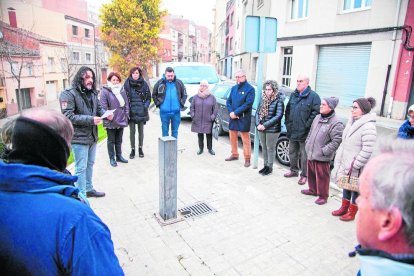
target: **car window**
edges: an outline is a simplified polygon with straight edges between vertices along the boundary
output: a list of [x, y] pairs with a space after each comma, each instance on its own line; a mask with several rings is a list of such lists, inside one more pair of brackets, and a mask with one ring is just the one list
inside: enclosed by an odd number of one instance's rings
[[196, 66], [177, 66], [174, 68], [175, 74], [179, 80], [180, 79], [184, 84], [199, 84], [201, 80], [206, 80], [211, 84], [215, 84], [219, 82], [219, 79], [214, 68], [210, 66], [198, 66], [194, 65]]
[[229, 89], [229, 86], [223, 86], [219, 85], [214, 88], [213, 93], [216, 98], [220, 98], [225, 99], [226, 97], [226, 93]]

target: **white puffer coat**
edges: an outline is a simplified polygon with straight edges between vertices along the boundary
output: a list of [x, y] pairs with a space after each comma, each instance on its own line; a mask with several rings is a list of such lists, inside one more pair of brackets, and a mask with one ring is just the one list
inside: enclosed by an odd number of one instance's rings
[[376, 127], [376, 119], [375, 114], [366, 114], [355, 120], [351, 117], [348, 121], [342, 135], [342, 142], [337, 151], [335, 159], [335, 167], [332, 175], [336, 181], [341, 175], [347, 175], [350, 169], [353, 160], [355, 159], [352, 171], [352, 176], [358, 176], [368, 161], [374, 149], [377, 134]]

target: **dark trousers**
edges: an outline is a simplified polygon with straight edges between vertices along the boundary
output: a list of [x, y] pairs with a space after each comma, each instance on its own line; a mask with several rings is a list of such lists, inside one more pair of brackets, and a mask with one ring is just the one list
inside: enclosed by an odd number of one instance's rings
[[135, 140], [136, 126], [137, 124], [138, 132], [138, 144], [141, 149], [143, 145], [144, 133], [144, 126], [145, 122], [143, 122], [135, 123], [131, 121], [129, 122], [130, 136], [130, 141], [131, 149], [135, 149]]
[[297, 173], [299, 172], [299, 168], [298, 163], [300, 157], [300, 162], [302, 171], [300, 175], [306, 177], [307, 177], [307, 155], [305, 149], [305, 141], [295, 141], [289, 140], [289, 150], [290, 166], [290, 170]]
[[[198, 133], [198, 140], [199, 148], [202, 149], [204, 148], [204, 135], [203, 133]], [[207, 149], [210, 150], [212, 149], [212, 135], [211, 133], [209, 134], [205, 134], [206, 135], [207, 145]]]
[[359, 192], [347, 190], [345, 189], [343, 189], [343, 198], [346, 199], [351, 200], [352, 204], [355, 204], [356, 202], [357, 197], [359, 196]]
[[319, 196], [319, 198], [326, 199], [329, 197], [330, 170], [330, 162], [324, 162], [313, 160], [307, 160], [307, 173], [309, 190], [313, 193]]
[[121, 146], [122, 146], [123, 128], [120, 128], [116, 129], [106, 129], [107, 131], [107, 143], [108, 153], [111, 160], [115, 157], [115, 152], [117, 157], [121, 156], [122, 155], [122, 151]]

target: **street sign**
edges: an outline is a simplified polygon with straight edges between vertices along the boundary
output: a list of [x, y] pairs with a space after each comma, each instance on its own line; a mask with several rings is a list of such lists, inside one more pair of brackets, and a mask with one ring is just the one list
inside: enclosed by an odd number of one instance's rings
[[[247, 15], [245, 25], [245, 52], [260, 52], [268, 53], [276, 51], [277, 31], [277, 19], [270, 17], [248, 16]], [[263, 43], [259, 43], [262, 38]], [[260, 46], [263, 46], [262, 50]]]

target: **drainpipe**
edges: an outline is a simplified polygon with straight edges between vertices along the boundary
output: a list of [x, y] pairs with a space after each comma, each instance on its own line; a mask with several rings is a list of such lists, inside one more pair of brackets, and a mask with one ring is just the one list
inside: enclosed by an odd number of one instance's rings
[[[391, 67], [393, 57], [396, 43], [396, 40], [397, 30], [394, 30], [393, 33], [392, 41], [393, 41], [391, 49], [390, 58], [387, 70], [387, 76], [386, 78], [384, 90], [382, 103], [381, 108], [381, 114], [379, 115], [383, 116], [384, 107], [385, 103], [385, 98], [387, 93], [387, 89], [389, 78]], [[391, 91], [388, 109], [386, 117], [391, 119], [391, 115], [394, 97], [395, 91], [395, 85], [393, 91]], [[394, 26], [398, 26], [400, 12], [401, 4], [401, 0], [398, 0], [397, 4], [397, 8], [396, 10]], [[397, 65], [397, 69], [396, 73], [398, 73], [399, 63]], [[401, 56], [402, 51], [402, 47], [400, 53]], [[400, 57], [397, 59], [400, 60]], [[394, 79], [394, 83], [396, 83], [395, 81]]]

